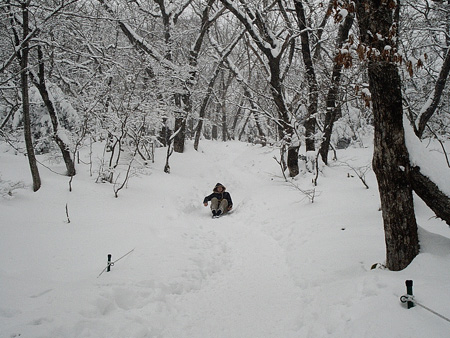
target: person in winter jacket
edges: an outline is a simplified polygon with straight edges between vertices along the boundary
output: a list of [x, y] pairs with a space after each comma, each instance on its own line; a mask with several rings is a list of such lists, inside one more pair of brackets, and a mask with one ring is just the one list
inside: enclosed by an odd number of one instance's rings
[[231, 196], [227, 191], [226, 193], [226, 187], [221, 184], [222, 183], [217, 183], [215, 186], [211, 195], [205, 197], [203, 203], [205, 207], [208, 206], [208, 202], [211, 201], [211, 208], [213, 216], [219, 216], [231, 210], [233, 205], [232, 201]]

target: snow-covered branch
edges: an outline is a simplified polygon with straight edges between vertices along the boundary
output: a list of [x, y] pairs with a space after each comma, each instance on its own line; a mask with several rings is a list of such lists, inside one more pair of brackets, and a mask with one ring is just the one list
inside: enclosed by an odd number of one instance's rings
[[172, 62], [159, 53], [159, 52], [148, 43], [146, 42], [144, 38], [137, 33], [131, 26], [116, 17], [115, 13], [109, 5], [103, 0], [98, 0], [102, 5], [105, 10], [115, 19], [116, 19], [122, 31], [133, 45], [142, 50], [148, 55], [160, 63], [165, 67], [169, 69], [175, 70], [179, 68]]
[[233, 13], [236, 17], [244, 26], [260, 50], [269, 58], [273, 58], [272, 50], [275, 49], [274, 42], [272, 41], [267, 41], [262, 37], [257, 29], [258, 23], [261, 28], [262, 23], [261, 18], [253, 13], [246, 6], [246, 13], [242, 12], [236, 5], [234, 1], [228, 0], [220, 0], [225, 7]]
[[48, 20], [49, 20], [62, 10], [64, 8], [74, 3], [78, 2], [78, 0], [73, 0], [66, 3], [63, 1], [59, 6], [54, 9], [43, 19], [41, 23], [32, 29], [27, 36], [27, 37], [22, 40], [19, 45], [15, 46], [15, 52], [11, 54], [9, 58], [4, 62], [0, 66], [0, 73], [4, 72], [7, 67], [11, 64], [18, 55], [22, 49], [27, 43], [41, 32], [42, 28]]

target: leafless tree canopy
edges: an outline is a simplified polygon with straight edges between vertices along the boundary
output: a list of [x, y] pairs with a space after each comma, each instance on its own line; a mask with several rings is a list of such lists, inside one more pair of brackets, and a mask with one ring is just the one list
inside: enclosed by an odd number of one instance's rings
[[[146, 163], [152, 159], [154, 147], [167, 147], [166, 169], [170, 172], [169, 158], [173, 151], [183, 153], [186, 140], [193, 140], [196, 150], [202, 139], [239, 140], [278, 147], [280, 151], [280, 168], [293, 178], [300, 173], [299, 161], [305, 161], [305, 167], [313, 173], [317, 151], [324, 163], [329, 164], [331, 152], [338, 147], [361, 144], [364, 136], [375, 134], [375, 144], [381, 155], [388, 132], [401, 135], [404, 129], [397, 119], [408, 118], [418, 138], [447, 141], [450, 134], [450, 97], [447, 82], [450, 69], [450, 1], [286, 0], [263, 1], [245, 0], [4, 0], [0, 5], [0, 138], [28, 156], [35, 190], [39, 189], [40, 181], [34, 154], [53, 153], [63, 159], [69, 177], [76, 174], [76, 151], [95, 142], [104, 142], [105, 148], [99, 180], [118, 184], [115, 170], [120, 163]], [[411, 174], [398, 179], [407, 195], [414, 189], [437, 214], [448, 222], [448, 197], [422, 175], [419, 168], [410, 167]], [[397, 120], [386, 126], [386, 93], [393, 93]], [[398, 159], [375, 156], [374, 170], [386, 171], [390, 162]], [[409, 156], [400, 141], [397, 149], [406, 160]], [[395, 218], [397, 211], [386, 208], [385, 213]], [[391, 191], [379, 189], [383, 197]], [[437, 197], [441, 203], [433, 203]]]

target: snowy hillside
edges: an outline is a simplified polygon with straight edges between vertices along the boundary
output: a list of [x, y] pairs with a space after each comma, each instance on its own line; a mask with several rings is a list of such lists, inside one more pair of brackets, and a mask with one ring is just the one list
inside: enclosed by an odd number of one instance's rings
[[[450, 318], [450, 229], [445, 223], [437, 220], [424, 204], [416, 199], [417, 220], [420, 227], [421, 253], [406, 270], [398, 272], [370, 268], [374, 263], [383, 263], [385, 255], [384, 235], [376, 182], [372, 170], [365, 175], [370, 189], [365, 188], [351, 168], [365, 167], [371, 163], [372, 148], [349, 148], [338, 153], [339, 162], [325, 168], [319, 177], [314, 203], [293, 185], [305, 190], [312, 189], [311, 175], [300, 175], [291, 184], [285, 182], [273, 156], [279, 153], [274, 149], [235, 142], [202, 142], [197, 153], [189, 142], [185, 154], [173, 154], [171, 158], [171, 174], [164, 174], [165, 149], [158, 149], [155, 162], [137, 177], [133, 177], [116, 199], [111, 184], [95, 184], [96, 173], [89, 177], [89, 164], [78, 164], [72, 192], [68, 191], [68, 179], [40, 166], [43, 186], [36, 194], [30, 190], [31, 180], [26, 158], [3, 148], [0, 153], [0, 178], [4, 181], [24, 181], [27, 187], [0, 198], [0, 338], [39, 337], [64, 338], [80, 337], [129, 338], [157, 337], [184, 338], [394, 337], [446, 337], [450, 331], [450, 323], [419, 306], [409, 310], [398, 300], [405, 292], [405, 280], [412, 279], [417, 301], [446, 317]], [[224, 184], [233, 197], [234, 211], [218, 219], [211, 219], [209, 210], [201, 203], [217, 182]], [[98, 276], [105, 267], [107, 254], [111, 253], [113, 262], [134, 248], [108, 271]], [[62, 172], [64, 165], [47, 163], [52, 170]], [[80, 157], [87, 163], [87, 152]]]

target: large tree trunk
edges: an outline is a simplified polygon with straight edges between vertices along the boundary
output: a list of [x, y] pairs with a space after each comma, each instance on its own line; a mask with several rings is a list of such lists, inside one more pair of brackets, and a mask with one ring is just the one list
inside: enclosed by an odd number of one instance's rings
[[412, 261], [419, 251], [418, 235], [413, 202], [412, 189], [408, 176], [410, 169], [408, 152], [405, 143], [403, 125], [403, 115], [400, 86], [400, 79], [395, 65], [381, 61], [379, 62], [371, 62], [369, 66], [369, 84], [372, 95], [375, 131], [373, 168], [377, 178], [380, 196], [384, 224], [386, 247], [386, 266], [391, 270], [395, 271], [404, 269]]
[[[372, 0], [361, 0], [356, 3], [361, 42], [369, 48], [374, 48], [384, 53], [380, 56], [375, 53], [369, 56], [368, 74], [369, 78], [369, 87], [372, 97], [375, 130], [373, 168], [377, 178], [380, 196], [386, 243], [386, 266], [391, 270], [401, 270], [408, 266], [419, 252], [419, 242], [413, 202], [412, 188], [409, 180], [410, 164], [408, 151], [405, 144], [401, 88], [401, 82], [396, 65], [391, 59], [390, 50], [396, 48], [395, 39], [391, 39], [395, 23], [393, 19], [393, 10], [383, 2]], [[380, 35], [383, 39], [373, 39]], [[391, 49], [386, 49], [387, 45]]]
[[[33, 183], [33, 192], [39, 190], [41, 186], [41, 181], [38, 169], [35, 155], [32, 141], [31, 124], [29, 105], [28, 82], [28, 62], [29, 46], [28, 42], [24, 42], [21, 52], [20, 64], [21, 68], [21, 82], [23, 110], [24, 130], [24, 136], [26, 145], [27, 155], [29, 162]], [[23, 28], [23, 40], [25, 41], [29, 34], [28, 7], [28, 3], [23, 1], [22, 6]]]

